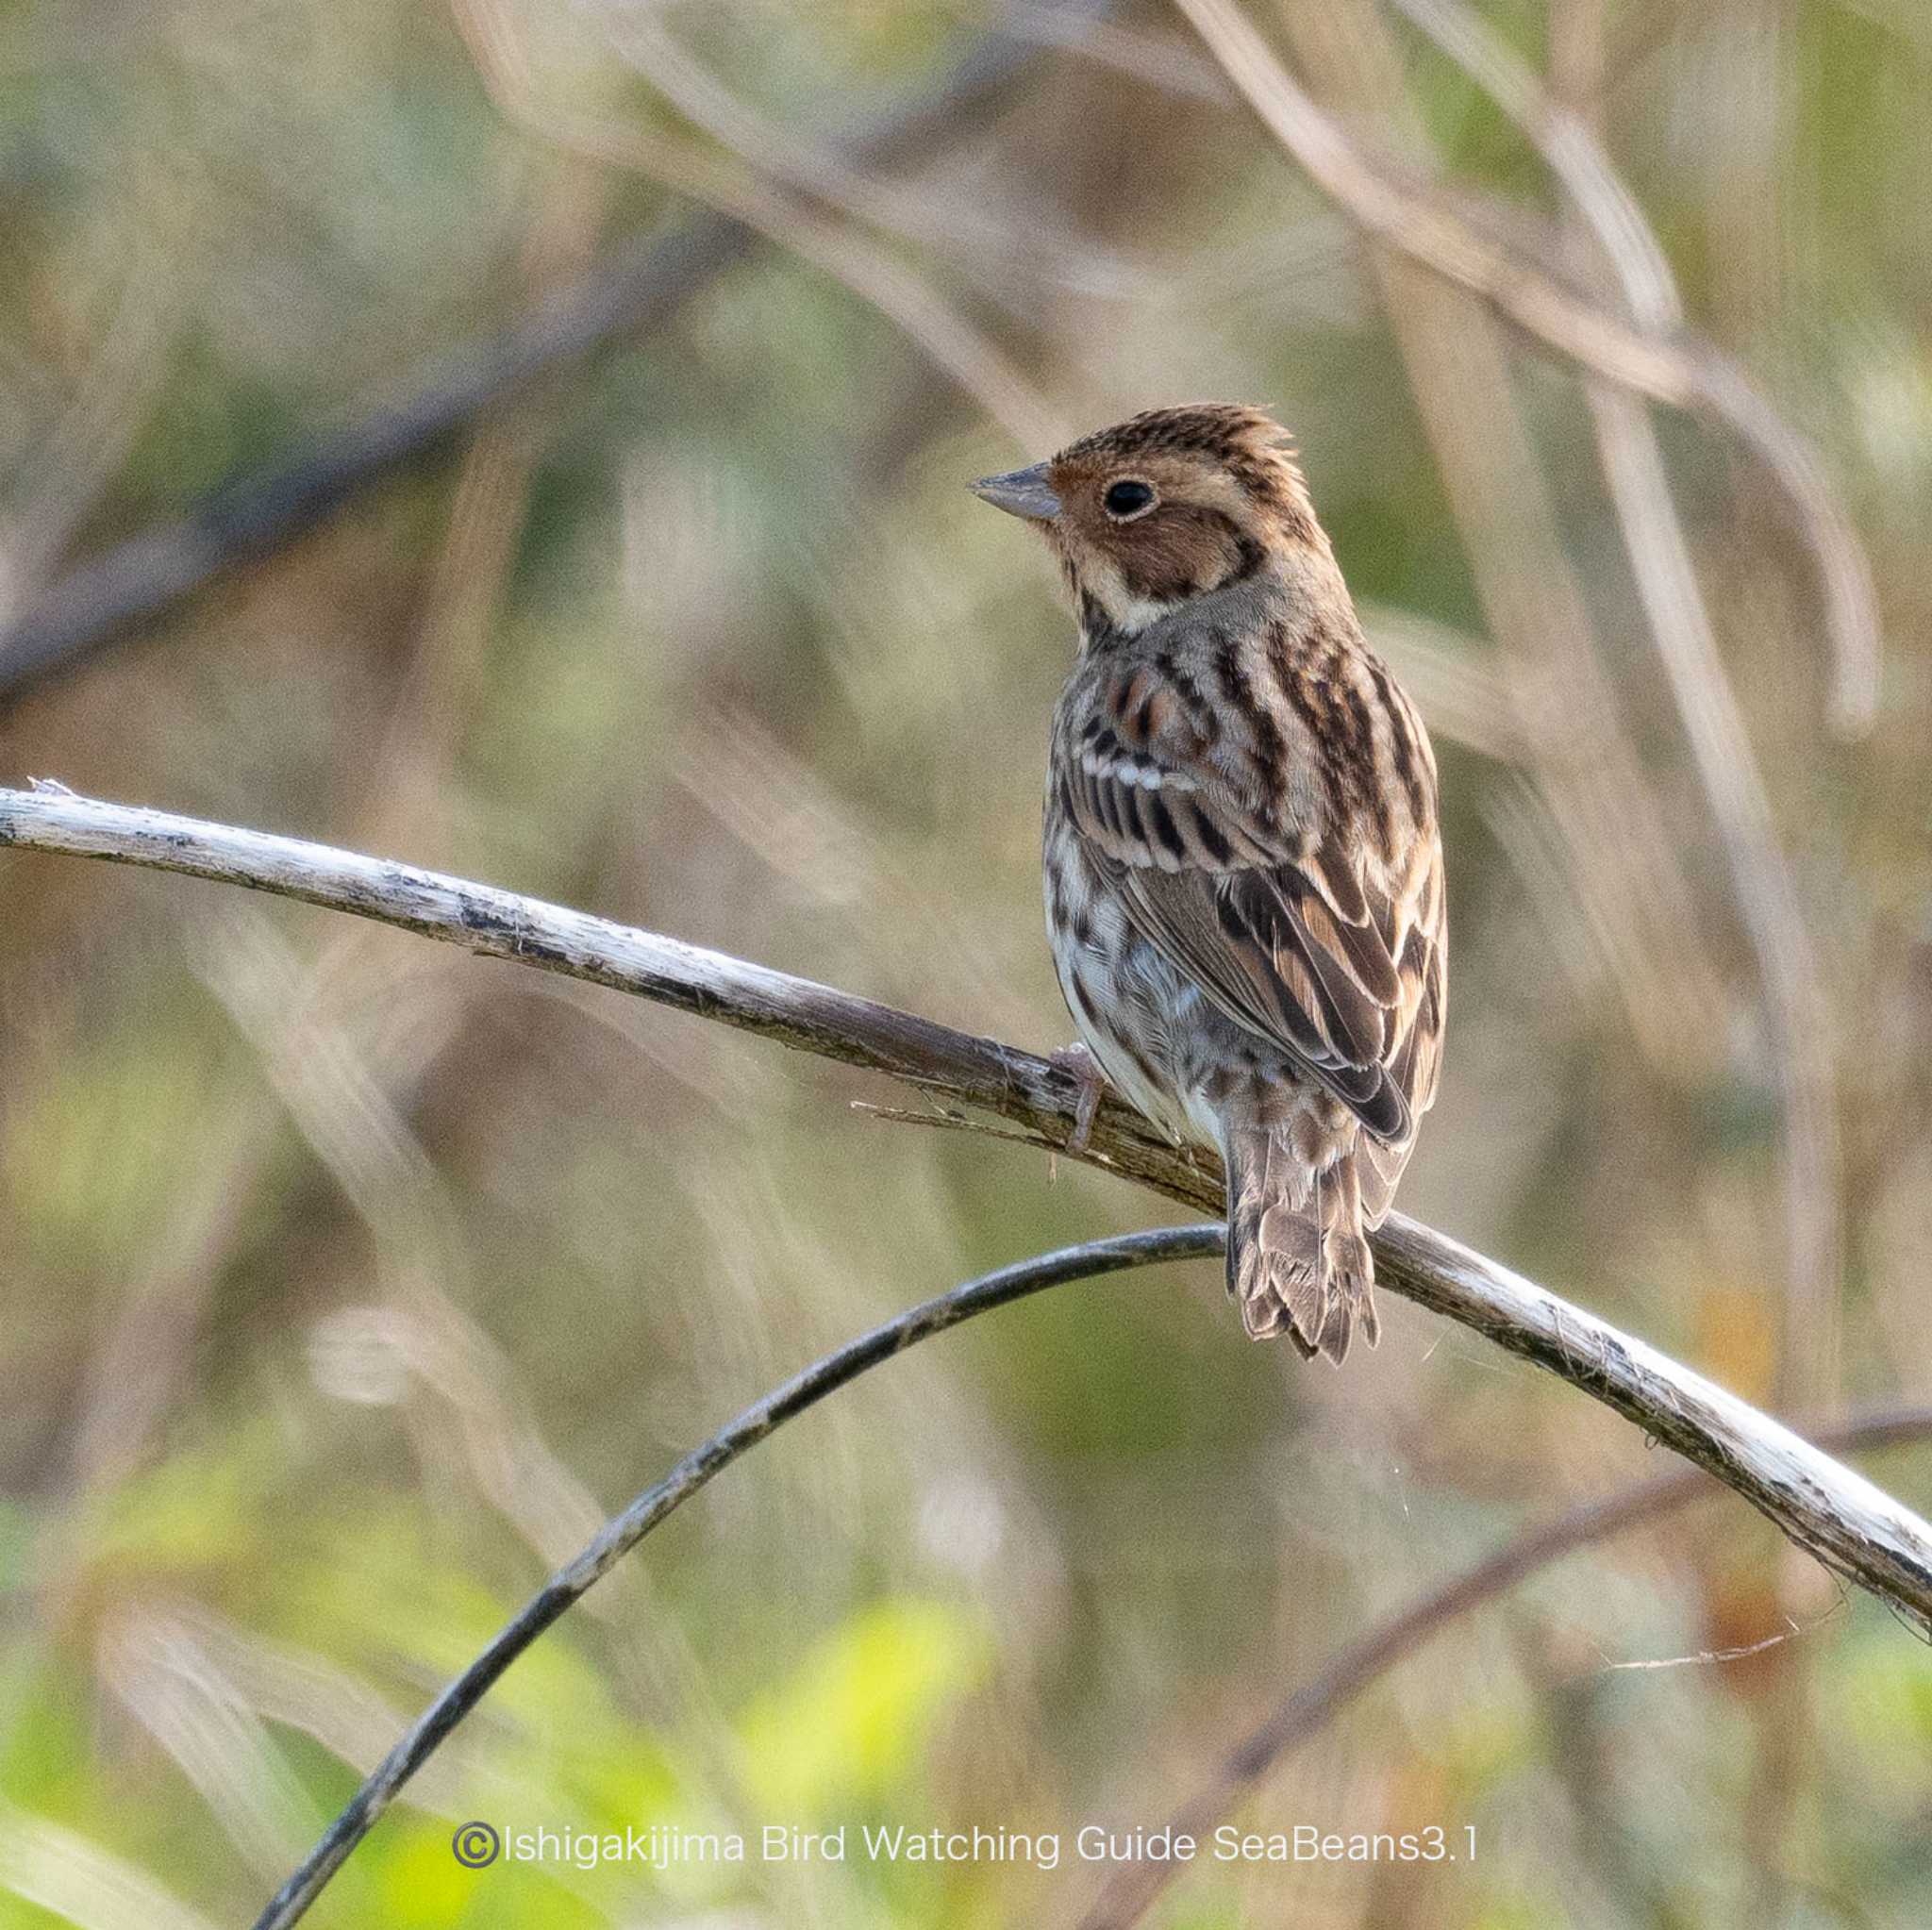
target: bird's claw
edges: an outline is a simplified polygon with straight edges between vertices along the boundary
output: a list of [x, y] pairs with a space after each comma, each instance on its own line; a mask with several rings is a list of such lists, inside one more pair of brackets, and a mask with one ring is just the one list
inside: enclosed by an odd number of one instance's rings
[[1050, 1054], [1049, 1064], [1074, 1080], [1078, 1090], [1074, 1128], [1065, 1144], [1065, 1150], [1078, 1156], [1087, 1150], [1098, 1105], [1107, 1084], [1107, 1075], [1086, 1044], [1077, 1042]]

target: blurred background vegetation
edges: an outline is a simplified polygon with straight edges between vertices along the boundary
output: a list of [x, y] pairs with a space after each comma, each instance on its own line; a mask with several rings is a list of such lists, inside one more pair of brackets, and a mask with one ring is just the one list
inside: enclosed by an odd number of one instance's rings
[[[1456, 965], [1446, 1077], [1402, 1203], [1762, 1402], [1819, 1416], [1926, 1395], [1932, 1033], [1932, 17], [1913, 0], [1496, 0], [1479, 22], [1547, 98], [1522, 123], [1443, 45], [1472, 16], [1342, 0], [1246, 0], [1273, 50], [1399, 180], [1618, 308], [1622, 299], [1535, 145], [1555, 104], [1594, 133], [1659, 240], [1690, 318], [1812, 443], [1871, 563], [1886, 644], [1874, 727], [1835, 733], [1818, 578], [1788, 499], [1722, 423], [1656, 413], [1676, 512], [1716, 627], [1716, 658], [1660, 653], [1606, 477], [1604, 397], [1484, 308], [1370, 246], [1241, 102], [1186, 18], [1162, 5], [790, 4], [5, 0], [0, 53], [0, 773], [400, 856], [605, 912], [1044, 1050], [1068, 1037], [1041, 928], [1036, 837], [1045, 728], [1072, 643], [1043, 555], [962, 485], [1141, 406], [1209, 395], [1272, 405], [1291, 426], [1366, 622], [1432, 719], [1447, 797]], [[15, 853], [0, 873], [0, 1924], [149, 1930], [245, 1922], [406, 1720], [597, 1522], [750, 1398], [859, 1326], [991, 1264], [1160, 1216], [1103, 1174], [852, 1111], [878, 1084], [616, 996], [214, 887]], [[1657, 1465], [1622, 1421], [1404, 1304], [1341, 1376], [1243, 1343], [1209, 1264], [1063, 1289], [941, 1339], [858, 1383], [706, 1492], [515, 1669], [317, 1906], [317, 1924], [863, 1926], [1074, 1922], [1098, 1888], [1091, 1868], [458, 1869], [451, 1825], [1156, 1825], [1324, 1656], [1518, 1530]], [[1246, 1828], [1476, 1829], [1474, 1864], [1196, 1869], [1145, 1920], [1162, 1925], [1919, 1925], [1932, 1920], [1932, 1657], [1728, 1497], [1551, 1568], [1405, 1659], [1241, 1805]], [[27, 660], [64, 574], [448, 383], [457, 353], [537, 312], [550, 329], [625, 250], [711, 222], [672, 296], [474, 411], [422, 458], [107, 647]], [[1932, 1448], [1875, 1467], [1907, 1500], [1932, 1500]], [[909, 101], [924, 120], [894, 151], [850, 144]]]

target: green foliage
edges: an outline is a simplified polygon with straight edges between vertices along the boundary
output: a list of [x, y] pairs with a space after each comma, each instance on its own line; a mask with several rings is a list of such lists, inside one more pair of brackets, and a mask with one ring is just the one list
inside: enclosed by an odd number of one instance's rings
[[991, 1633], [941, 1601], [902, 1600], [874, 1604], [812, 1650], [791, 1674], [756, 1699], [738, 1723], [745, 1787], [754, 1803], [771, 1815], [826, 1823], [857, 1811], [876, 1812], [918, 1794], [914, 1776], [937, 1722], [962, 1694], [985, 1684], [994, 1656]]

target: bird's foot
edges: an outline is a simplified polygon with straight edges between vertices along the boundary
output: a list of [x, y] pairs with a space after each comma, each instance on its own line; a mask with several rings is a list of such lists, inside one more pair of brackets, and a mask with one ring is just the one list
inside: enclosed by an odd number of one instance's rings
[[1058, 1071], [1073, 1078], [1078, 1090], [1074, 1127], [1064, 1149], [1076, 1156], [1087, 1151], [1099, 1101], [1108, 1083], [1106, 1073], [1087, 1045], [1078, 1041], [1052, 1053], [1048, 1062]]

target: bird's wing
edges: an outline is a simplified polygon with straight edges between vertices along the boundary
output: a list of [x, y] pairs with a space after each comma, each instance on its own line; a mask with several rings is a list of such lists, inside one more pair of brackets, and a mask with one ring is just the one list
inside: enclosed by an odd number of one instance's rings
[[[1061, 760], [1061, 804], [1094, 860], [1112, 875], [1134, 926], [1231, 1018], [1289, 1054], [1351, 1109], [1386, 1149], [1407, 1151], [1417, 1117], [1435, 1096], [1443, 1001], [1442, 893], [1439, 847], [1433, 836], [1421, 840], [1408, 874], [1388, 889], [1370, 878], [1363, 857], [1333, 835], [1299, 853], [1200, 757], [1178, 755], [1174, 742], [1132, 744], [1116, 729], [1091, 740]], [[1400, 1158], [1378, 1193], [1392, 1192]]]

